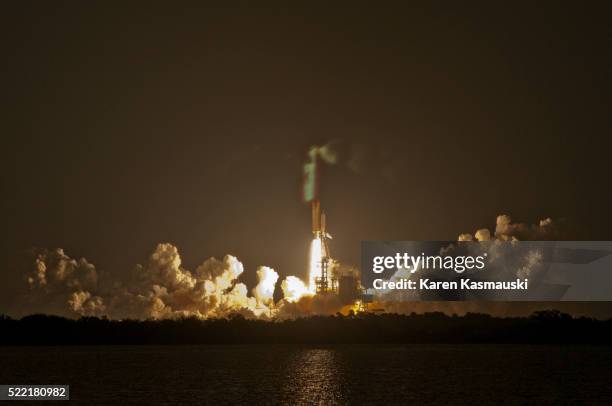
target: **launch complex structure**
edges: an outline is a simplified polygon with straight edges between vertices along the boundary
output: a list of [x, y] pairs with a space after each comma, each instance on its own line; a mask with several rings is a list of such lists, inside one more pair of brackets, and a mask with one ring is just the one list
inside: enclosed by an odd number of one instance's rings
[[315, 291], [318, 295], [330, 292], [337, 293], [338, 289], [338, 278], [331, 274], [330, 269], [331, 259], [328, 241], [331, 237], [326, 230], [326, 218], [325, 214], [321, 209], [319, 199], [315, 199], [311, 202], [312, 210], [312, 230], [314, 238], [311, 248], [311, 273], [315, 274], [310, 276], [310, 289]]
[[371, 300], [370, 295], [365, 295], [361, 288], [356, 274], [351, 271], [347, 272], [343, 272], [338, 268], [338, 263], [333, 260], [330, 253], [329, 244], [329, 240], [333, 237], [327, 232], [326, 225], [326, 218], [325, 213], [321, 210], [321, 206], [318, 199], [314, 199], [311, 203], [312, 213], [312, 228], [313, 238], [310, 249], [309, 288], [308, 288], [311, 293], [319, 295], [337, 295], [343, 305], [356, 304], [358, 311], [368, 311], [368, 304]]
[[[320, 295], [333, 294], [338, 295], [342, 303], [347, 304], [363, 301], [358, 279], [354, 272], [340, 272], [337, 262], [332, 259], [329, 247], [329, 242], [332, 238], [327, 230], [326, 217], [318, 197], [318, 180], [319, 176], [318, 159], [323, 147], [311, 147], [308, 153], [308, 159], [304, 166], [303, 198], [304, 202], [310, 204], [312, 212], [312, 227], [313, 239], [310, 246], [310, 257], [308, 283], [308, 289], [310, 293]], [[326, 162], [330, 160], [328, 155]]]
[[328, 241], [332, 237], [327, 233], [326, 226], [326, 220], [325, 213], [322, 212], [320, 202], [318, 198], [318, 185], [319, 171], [318, 158], [321, 153], [321, 147], [313, 146], [309, 150], [307, 155], [308, 159], [304, 166], [304, 173], [303, 192], [302, 197], [305, 203], [310, 203], [312, 211], [312, 228], [313, 238], [310, 248], [310, 257], [308, 282], [308, 290], [312, 293], [322, 294], [337, 291], [337, 279], [331, 275], [331, 269], [332, 260], [330, 254]]

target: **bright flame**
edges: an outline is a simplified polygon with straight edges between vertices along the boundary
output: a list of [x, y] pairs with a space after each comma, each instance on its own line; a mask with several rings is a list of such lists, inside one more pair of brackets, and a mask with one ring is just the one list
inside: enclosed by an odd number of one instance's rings
[[276, 284], [279, 277], [278, 273], [271, 268], [262, 266], [257, 269], [257, 274], [259, 282], [253, 290], [253, 296], [257, 299], [258, 304], [269, 305], [273, 304], [273, 296]]
[[299, 300], [303, 296], [309, 293], [308, 289], [302, 280], [294, 276], [289, 276], [282, 282], [281, 286], [285, 300], [289, 302], [295, 302]]
[[309, 279], [309, 293], [316, 293], [316, 286], [315, 279], [322, 276], [321, 262], [322, 258], [322, 242], [318, 236], [312, 240], [310, 250], [310, 256]]

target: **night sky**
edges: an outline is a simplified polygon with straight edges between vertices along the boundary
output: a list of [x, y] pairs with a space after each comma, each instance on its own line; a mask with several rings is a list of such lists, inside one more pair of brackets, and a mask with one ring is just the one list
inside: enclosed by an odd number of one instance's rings
[[536, 223], [542, 218], [565, 219], [575, 227], [577, 239], [612, 239], [610, 175], [612, 12], [604, 2], [470, 3], [445, 2], [401, 3], [319, 2], [223, 2], [139, 3], [18, 1], [2, 4], [2, 189], [3, 228], [0, 254], [5, 269], [16, 254], [30, 247], [64, 248], [71, 257], [85, 257], [101, 269], [125, 273], [136, 263], [144, 261], [159, 241], [177, 245], [189, 269], [211, 256], [236, 255], [246, 264], [245, 280], [254, 281], [254, 266], [266, 264], [283, 275], [305, 276], [310, 226], [310, 209], [300, 200], [301, 170], [309, 146], [335, 141], [341, 162], [322, 168], [320, 198], [327, 215], [333, 256], [344, 262], [358, 264], [361, 239], [455, 239], [459, 233], [494, 227], [496, 214], [507, 213], [517, 222]]

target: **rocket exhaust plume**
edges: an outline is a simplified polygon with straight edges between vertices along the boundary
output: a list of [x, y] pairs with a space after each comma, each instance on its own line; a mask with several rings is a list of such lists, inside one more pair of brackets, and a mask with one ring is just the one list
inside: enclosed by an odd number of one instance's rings
[[308, 159], [304, 166], [304, 180], [302, 196], [304, 201], [311, 204], [312, 212], [312, 225], [313, 239], [310, 246], [310, 254], [308, 283], [308, 290], [310, 294], [319, 293], [323, 293], [334, 289], [333, 280], [329, 275], [328, 270], [328, 266], [330, 262], [330, 256], [327, 243], [327, 239], [332, 237], [326, 231], [326, 223], [325, 214], [321, 211], [320, 204], [318, 197], [318, 160], [331, 164], [336, 163], [336, 156], [330, 146], [322, 146], [324, 147], [312, 146], [307, 154]]
[[310, 254], [309, 277], [309, 284], [308, 291], [313, 294], [316, 293], [316, 284], [317, 278], [322, 278], [322, 246], [320, 237], [315, 237], [312, 241], [310, 247]]
[[330, 256], [327, 239], [332, 237], [326, 232], [326, 219], [325, 215], [321, 210], [319, 201], [316, 199], [312, 201], [312, 231], [314, 236], [310, 246], [309, 279], [309, 292], [313, 294], [326, 292], [333, 289], [332, 279], [328, 270], [330, 262]]

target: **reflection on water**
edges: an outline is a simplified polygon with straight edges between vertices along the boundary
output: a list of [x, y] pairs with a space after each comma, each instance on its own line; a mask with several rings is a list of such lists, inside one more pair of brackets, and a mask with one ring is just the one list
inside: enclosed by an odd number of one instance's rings
[[0, 384], [70, 384], [71, 404], [95, 405], [100, 404], [136, 405], [147, 404], [281, 405], [406, 404], [489, 404], [494, 403], [517, 404], [583, 403], [594, 404], [610, 404], [612, 393], [609, 377], [612, 366], [612, 347], [579, 347], [503, 345], [481, 345], [333, 346], [322, 348], [275, 345], [254, 345], [250, 346], [101, 346], [79, 347], [0, 347]]
[[283, 385], [283, 399], [286, 403], [299, 405], [308, 404], [327, 405], [344, 404], [347, 400], [342, 397], [343, 392], [341, 363], [338, 359], [339, 353], [332, 349], [298, 349], [291, 357], [288, 365], [286, 379]]

